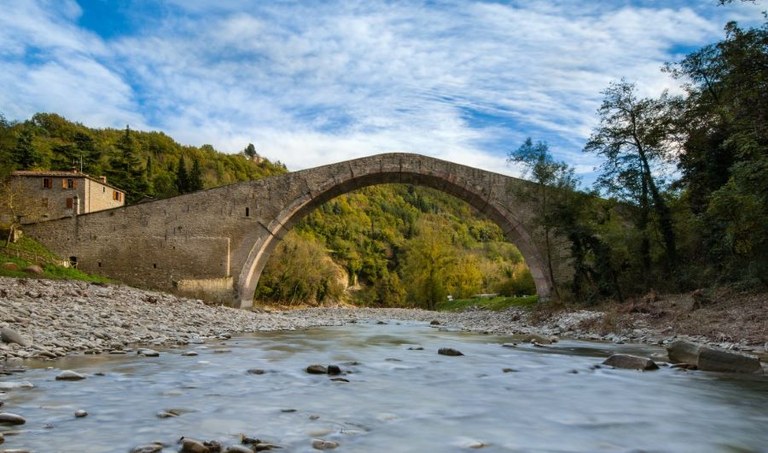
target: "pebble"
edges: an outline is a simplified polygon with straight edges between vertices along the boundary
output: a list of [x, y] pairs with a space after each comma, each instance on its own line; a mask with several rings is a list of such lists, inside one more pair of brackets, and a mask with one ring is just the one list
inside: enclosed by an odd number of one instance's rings
[[438, 350], [438, 354], [442, 355], [451, 356], [463, 356], [464, 354], [457, 350], [452, 348], [441, 348]]
[[319, 450], [327, 450], [334, 449], [339, 447], [339, 443], [334, 441], [330, 441], [321, 439], [314, 439], [312, 442], [312, 448]]
[[88, 412], [84, 410], [80, 409], [76, 411], [75, 412], [74, 414], [76, 418], [82, 418], [87, 416], [88, 414]]
[[326, 366], [317, 364], [315, 364], [307, 366], [306, 371], [307, 373], [312, 374], [328, 374], [328, 370]]
[[86, 376], [71, 370], [63, 370], [60, 374], [56, 376], [55, 380], [74, 381], [86, 379]]
[[[157, 348], [187, 344], [201, 344], [207, 341], [230, 339], [232, 334], [301, 329], [319, 326], [339, 326], [366, 320], [397, 320], [423, 322], [426, 326], [437, 320], [436, 327], [459, 331], [486, 332], [497, 335], [536, 336], [537, 345], [556, 341], [556, 336], [562, 332], [575, 339], [605, 340], [606, 336], [583, 330], [581, 326], [587, 321], [600, 319], [604, 313], [586, 310], [565, 312], [552, 316], [542, 323], [529, 321], [530, 313], [523, 309], [513, 308], [501, 311], [471, 310], [460, 312], [437, 312], [417, 309], [317, 308], [280, 312], [252, 311], [205, 304], [199, 300], [119, 285], [92, 284], [88, 282], [0, 277], [0, 329], [10, 329], [21, 336], [20, 343], [0, 341], [0, 362], [31, 358], [52, 359], [70, 354], [127, 351], [127, 345], [137, 344]], [[670, 343], [669, 333], [636, 328], [631, 335], [632, 340], [654, 343]], [[733, 343], [733, 350], [747, 345]], [[619, 337], [621, 342], [630, 337]], [[700, 342], [705, 339], [690, 338]]]
[[0, 415], [0, 425], [22, 425], [26, 423], [26, 419], [19, 415], [11, 413], [3, 412]]

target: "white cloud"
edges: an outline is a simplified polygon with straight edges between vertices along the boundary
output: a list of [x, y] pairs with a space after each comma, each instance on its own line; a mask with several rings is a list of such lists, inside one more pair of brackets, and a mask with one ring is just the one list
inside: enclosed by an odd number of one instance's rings
[[9, 117], [24, 118], [38, 111], [53, 111], [95, 127], [114, 126], [160, 129], [185, 144], [208, 144], [235, 153], [252, 141], [263, 154], [298, 169], [381, 152], [396, 151], [416, 152], [505, 173], [515, 172], [503, 162], [507, 151], [528, 136], [550, 142], [552, 150], [587, 174], [597, 165], [594, 157], [580, 154], [580, 149], [595, 123], [595, 112], [606, 84], [625, 76], [637, 82], [642, 94], [654, 96], [674, 84], [658, 68], [684, 46], [697, 46], [719, 39], [726, 17], [747, 17], [754, 12], [747, 6], [719, 9], [693, 1], [672, 0], [663, 4], [641, 0], [613, 4], [569, 1], [500, 3], [484, 2], [325, 2], [295, 3], [173, 0], [165, 4], [173, 14], [153, 21], [153, 27], [107, 41], [75, 25], [81, 11], [75, 2], [25, 1], [0, 17], [0, 84], [0, 103]]

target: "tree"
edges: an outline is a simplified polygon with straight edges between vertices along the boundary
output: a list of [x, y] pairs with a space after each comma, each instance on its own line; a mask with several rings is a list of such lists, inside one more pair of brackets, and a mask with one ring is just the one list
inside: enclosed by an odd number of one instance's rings
[[0, 225], [9, 231], [6, 240], [7, 247], [13, 239], [17, 230], [21, 227], [24, 218], [31, 219], [38, 218], [43, 214], [45, 210], [38, 200], [31, 199], [25, 194], [21, 185], [12, 177], [7, 177], [0, 182]]
[[14, 160], [19, 168], [23, 170], [27, 170], [32, 168], [38, 164], [40, 160], [40, 156], [35, 149], [32, 142], [33, 138], [33, 134], [31, 130], [25, 127], [21, 131], [18, 137], [15, 149], [14, 150]]
[[189, 175], [187, 171], [184, 156], [182, 155], [179, 160], [176, 173], [176, 187], [179, 194], [189, 193], [190, 189], [190, 180]]
[[193, 161], [193, 165], [190, 173], [189, 174], [189, 186], [188, 188], [189, 192], [193, 192], [198, 191], [203, 189], [202, 171], [200, 167], [200, 163], [198, 159], [195, 158]]
[[768, 225], [762, 220], [768, 217], [768, 84], [768, 23], [746, 30], [731, 22], [725, 26], [725, 39], [693, 52], [679, 63], [667, 65], [665, 69], [685, 84], [687, 95], [683, 120], [680, 124], [683, 151], [679, 166], [682, 173], [680, 185], [684, 190], [700, 238], [691, 247], [704, 251], [698, 255], [705, 266], [716, 268], [720, 275], [730, 279], [756, 278], [768, 285]]
[[127, 191], [127, 198], [129, 202], [134, 202], [142, 199], [148, 195], [149, 183], [147, 180], [145, 170], [141, 162], [139, 146], [135, 140], [129, 126], [126, 126], [124, 133], [120, 136], [115, 145], [117, 153], [111, 160], [111, 166], [110, 177], [113, 184]]
[[666, 259], [665, 266], [668, 271], [674, 271], [677, 261], [675, 232], [670, 210], [662, 193], [662, 182], [654, 173], [666, 160], [676, 115], [677, 101], [664, 92], [659, 99], [638, 98], [635, 84], [623, 80], [617, 83], [611, 83], [604, 93], [604, 100], [598, 111], [599, 123], [584, 148], [585, 152], [594, 153], [604, 158], [597, 184], [610, 194], [632, 204], [637, 210], [636, 226], [642, 233], [640, 252], [645, 277], [650, 274], [652, 260], [651, 255], [651, 229], [654, 213], [660, 230]]
[[250, 159], [253, 159], [257, 154], [256, 150], [253, 144], [249, 143], [243, 151], [244, 155]]
[[455, 263], [456, 259], [453, 249], [449, 247], [450, 239], [446, 240], [449, 233], [447, 225], [441, 219], [422, 219], [417, 226], [418, 232], [416, 237], [412, 239], [407, 250], [402, 273], [404, 282], [409, 291], [409, 295], [412, 302], [431, 310], [435, 309], [436, 305], [445, 300], [449, 292], [446, 278], [450, 271], [450, 267]]
[[[548, 146], [544, 141], [534, 144], [530, 137], [518, 149], [509, 153], [507, 161], [522, 164], [524, 169], [524, 177], [530, 177], [535, 184], [535, 189], [521, 195], [531, 200], [537, 205], [536, 216], [537, 223], [541, 225], [544, 231], [545, 253], [550, 281], [555, 282], [552, 253], [552, 233], [559, 228], [563, 230], [562, 217], [556, 214], [564, 208], [563, 204], [567, 204], [570, 193], [576, 190], [578, 182], [571, 167], [563, 162], [555, 161], [550, 152]], [[558, 289], [555, 285], [555, 296], [560, 297]]]

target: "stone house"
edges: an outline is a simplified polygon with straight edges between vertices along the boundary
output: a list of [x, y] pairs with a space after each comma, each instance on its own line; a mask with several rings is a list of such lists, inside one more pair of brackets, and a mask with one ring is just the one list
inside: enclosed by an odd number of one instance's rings
[[81, 172], [75, 170], [71, 171], [16, 171], [11, 174], [13, 187], [21, 194], [23, 201], [32, 207], [24, 210], [26, 214], [21, 222], [26, 224], [43, 220], [50, 220], [90, 213], [124, 206], [126, 192], [107, 183], [105, 176], [96, 178]]

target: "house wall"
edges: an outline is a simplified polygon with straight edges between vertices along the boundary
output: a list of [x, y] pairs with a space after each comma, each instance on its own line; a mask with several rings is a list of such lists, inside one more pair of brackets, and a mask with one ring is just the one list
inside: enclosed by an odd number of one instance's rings
[[[61, 218], [124, 206], [125, 196], [123, 192], [79, 174], [74, 174], [70, 176], [48, 175], [31, 175], [15, 176], [13, 184], [29, 204], [25, 210], [24, 223]], [[117, 198], [114, 193], [120, 193]]]

